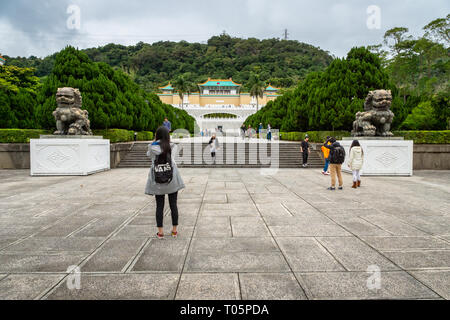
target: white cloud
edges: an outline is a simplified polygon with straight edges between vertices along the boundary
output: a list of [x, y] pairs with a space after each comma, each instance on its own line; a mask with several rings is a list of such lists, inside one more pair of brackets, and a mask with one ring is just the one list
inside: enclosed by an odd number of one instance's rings
[[[446, 16], [450, 10], [450, 3], [446, 0], [415, 1], [403, 0], [392, 1], [384, 0], [349, 0], [345, 1], [327, 0], [316, 1], [296, 0], [229, 0], [225, 2], [200, 0], [145, 1], [131, 0], [124, 1], [110, 0], [46, 0], [45, 2], [26, 0], [9, 1], [0, 13], [0, 52], [9, 55], [34, 55], [43, 56], [59, 50], [68, 44], [83, 48], [97, 46], [112, 42], [129, 45], [142, 41], [151, 43], [157, 41], [166, 40], [200, 42], [225, 30], [232, 36], [265, 38], [281, 37], [284, 29], [288, 27], [290, 38], [318, 46], [338, 56], [344, 56], [351, 47], [378, 43], [382, 43], [382, 36], [387, 29], [397, 26], [409, 27], [412, 32], [417, 34], [425, 24], [436, 18]], [[69, 4], [79, 5], [81, 9], [81, 29], [78, 33], [65, 29], [65, 22], [68, 17], [65, 10]], [[374, 4], [379, 5], [382, 11], [382, 30], [370, 30], [366, 27], [367, 7]]]

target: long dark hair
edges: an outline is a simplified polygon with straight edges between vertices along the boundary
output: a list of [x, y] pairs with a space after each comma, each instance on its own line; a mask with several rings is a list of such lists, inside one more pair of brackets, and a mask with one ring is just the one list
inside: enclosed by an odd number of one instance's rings
[[[351, 147], [350, 148], [350, 152], [352, 148], [355, 147], [361, 147], [360, 145], [359, 141], [358, 140], [354, 140], [352, 143]], [[362, 149], [362, 147], [361, 149], [362, 151], [362, 154], [364, 154], [363, 150]]]
[[165, 127], [159, 127], [156, 132], [156, 136], [154, 140], [159, 141], [162, 153], [160, 154], [164, 157], [171, 154], [170, 135], [169, 130]]

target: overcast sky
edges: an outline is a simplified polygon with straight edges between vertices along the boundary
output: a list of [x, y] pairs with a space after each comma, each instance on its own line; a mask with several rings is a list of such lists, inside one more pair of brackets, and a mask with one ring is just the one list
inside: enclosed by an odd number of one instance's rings
[[[225, 1], [203, 0], [121, 0], [0, 0], [0, 54], [12, 56], [28, 56], [33, 55], [42, 57], [58, 51], [69, 44], [81, 48], [95, 47], [113, 42], [128, 45], [141, 41], [150, 43], [162, 40], [205, 42], [213, 35], [217, 35], [225, 31], [233, 37], [281, 38], [285, 28], [289, 33], [289, 39], [309, 43], [321, 48], [336, 56], [345, 56], [351, 47], [381, 43], [384, 32], [392, 27], [401, 26], [408, 27], [412, 34], [419, 35], [423, 26], [434, 19], [446, 16], [450, 11], [450, 1], [446, 0], [306, 0], [229, 0]], [[368, 29], [367, 24], [368, 17], [367, 8], [373, 4], [381, 9], [381, 29]], [[71, 4], [80, 8], [80, 29], [68, 29], [67, 20], [72, 16], [66, 12]]]

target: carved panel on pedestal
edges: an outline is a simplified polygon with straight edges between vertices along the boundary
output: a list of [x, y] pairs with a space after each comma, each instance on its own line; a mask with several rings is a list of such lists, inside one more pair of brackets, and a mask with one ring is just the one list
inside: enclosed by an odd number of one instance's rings
[[397, 146], [393, 147], [375, 147], [371, 146], [366, 149], [367, 156], [365, 156], [366, 164], [366, 169], [374, 169], [378, 170], [380, 167], [385, 169], [392, 170], [403, 170], [408, 167], [407, 160], [408, 162], [408, 157], [406, 153], [406, 148]]
[[38, 169], [44, 169], [50, 171], [57, 171], [62, 169], [69, 170], [75, 170], [79, 168], [79, 146], [61, 145], [53, 145], [41, 146], [37, 145], [36, 160], [36, 164]]
[[93, 162], [91, 163], [96, 166], [102, 168], [106, 166], [109, 166], [109, 147], [105, 145], [90, 145], [88, 146], [89, 152], [87, 153], [93, 157], [89, 160]]

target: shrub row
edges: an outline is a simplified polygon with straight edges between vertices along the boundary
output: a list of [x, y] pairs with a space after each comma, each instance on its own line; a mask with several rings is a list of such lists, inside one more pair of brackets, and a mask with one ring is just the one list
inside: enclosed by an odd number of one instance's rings
[[191, 137], [195, 137], [195, 134], [191, 134], [187, 132], [185, 133], [178, 132], [176, 133], [171, 133], [171, 139], [185, 139]]
[[310, 139], [309, 141], [315, 143], [322, 143], [326, 140], [327, 136], [332, 136], [339, 140], [345, 137], [351, 136], [350, 132], [344, 131], [311, 131], [307, 132], [280, 132], [280, 139], [288, 141], [300, 141], [304, 140], [305, 136], [308, 135]]
[[[394, 131], [394, 136], [399, 137], [403, 137], [407, 140], [413, 140], [415, 144], [450, 144], [450, 130], [443, 131]], [[344, 131], [313, 131], [309, 132], [280, 132], [280, 140], [293, 141], [303, 141], [307, 133], [310, 138], [310, 142], [316, 143], [320, 143], [325, 141], [327, 136], [332, 136], [339, 140], [345, 137], [350, 137], [352, 133]]]
[[111, 143], [126, 142], [133, 141], [134, 139], [134, 132], [132, 131], [127, 130], [123, 129], [108, 129], [106, 130], [93, 130], [93, 134], [97, 136], [103, 136], [104, 139], [109, 139]]
[[41, 135], [47, 135], [53, 133], [47, 130], [27, 129], [0, 129], [0, 143], [29, 143], [30, 139], [39, 139]]
[[445, 130], [443, 131], [395, 131], [393, 132], [395, 136], [400, 136], [405, 138], [405, 140], [413, 140], [415, 144], [450, 144], [450, 130]]
[[145, 131], [140, 131], [142, 132], [138, 132], [137, 139], [139, 141], [152, 141], [154, 139], [154, 135], [153, 132]]
[[[403, 137], [407, 140], [413, 140], [415, 144], [450, 144], [450, 129], [443, 131], [393, 131], [395, 136]], [[339, 140], [340, 139], [351, 136], [350, 132], [344, 131], [310, 131], [308, 132], [280, 132], [280, 139], [287, 141], [301, 141], [305, 138], [306, 134], [310, 137], [310, 142], [317, 143], [321, 143], [325, 141], [327, 136], [332, 136]], [[39, 139], [40, 135], [48, 135], [53, 133], [48, 130], [26, 129], [0, 129], [0, 143], [29, 143], [30, 139]], [[106, 130], [94, 130], [94, 135], [98, 135], [110, 140], [111, 143], [125, 142], [134, 141], [134, 131], [119, 129], [110, 129]], [[144, 131], [138, 132], [137, 141], [151, 141], [155, 138], [153, 132]]]
[[[111, 143], [126, 142], [134, 141], [134, 135], [135, 131], [131, 131], [123, 129], [110, 129], [106, 130], [93, 130], [94, 135], [103, 136], [104, 139], [109, 139]], [[138, 132], [137, 141], [149, 141], [153, 140], [153, 132], [144, 131]]]
[[[0, 143], [29, 143], [30, 139], [39, 139], [41, 135], [48, 135], [53, 133], [47, 130], [23, 129], [0, 129]], [[98, 136], [102, 136], [106, 139], [109, 139], [111, 143], [125, 142], [134, 141], [134, 131], [132, 131], [121, 129], [109, 129], [107, 130], [94, 130], [93, 133]], [[137, 139], [139, 141], [149, 141], [153, 140], [153, 132], [142, 131], [144, 132], [138, 132]]]

